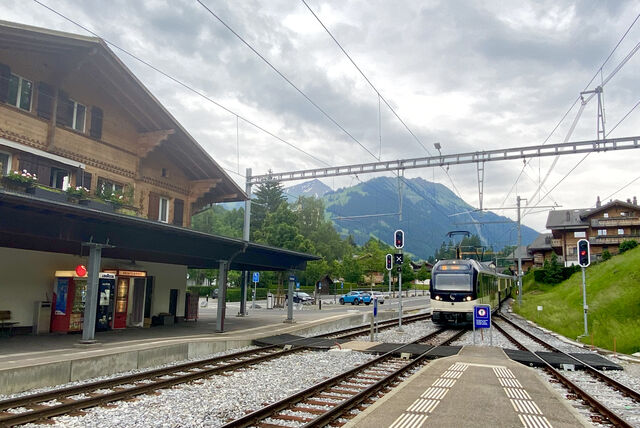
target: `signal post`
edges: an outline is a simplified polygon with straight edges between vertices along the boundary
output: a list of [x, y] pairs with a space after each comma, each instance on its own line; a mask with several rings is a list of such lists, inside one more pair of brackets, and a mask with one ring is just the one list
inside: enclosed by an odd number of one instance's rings
[[403, 256], [402, 249], [404, 246], [404, 234], [403, 230], [399, 229], [394, 232], [394, 245], [397, 250], [398, 248], [400, 252], [395, 254], [394, 257], [399, 277], [399, 331], [402, 331], [402, 317], [403, 313], [402, 300], [402, 272]]
[[586, 267], [590, 266], [590, 246], [589, 241], [585, 239], [578, 240], [578, 262], [581, 267], [582, 273], [583, 300], [584, 322], [584, 333], [582, 337], [588, 336], [588, 308], [586, 294], [586, 277], [585, 273]]

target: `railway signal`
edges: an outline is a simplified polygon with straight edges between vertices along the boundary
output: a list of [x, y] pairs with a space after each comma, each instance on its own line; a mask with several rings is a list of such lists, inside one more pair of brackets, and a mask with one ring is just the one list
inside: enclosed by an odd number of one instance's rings
[[404, 231], [399, 229], [395, 231], [394, 236], [394, 242], [395, 248], [400, 249], [404, 247]]
[[578, 240], [578, 262], [580, 266], [584, 267], [588, 267], [590, 264], [590, 246], [589, 241], [585, 239]]
[[386, 269], [390, 271], [392, 270], [393, 266], [393, 258], [392, 254], [387, 254], [386, 257]]

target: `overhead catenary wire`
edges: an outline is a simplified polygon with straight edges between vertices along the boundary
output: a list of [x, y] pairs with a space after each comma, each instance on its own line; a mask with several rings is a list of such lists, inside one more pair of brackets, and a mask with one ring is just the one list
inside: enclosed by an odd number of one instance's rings
[[228, 113], [241, 119], [259, 130], [305, 155], [326, 166], [331, 166], [328, 163], [318, 158], [312, 154], [287, 141], [253, 121], [239, 114], [231, 109], [216, 101], [207, 95], [174, 77], [145, 60], [105, 38], [79, 23], [38, 0], [32, 0], [36, 3], [98, 38], [129, 56], [139, 62], [150, 68], [174, 82], [191, 92], [210, 102]]
[[374, 154], [330, 115], [287, 77], [240, 35], [221, 18], [200, 0], [196, 0], [202, 7], [225, 27], [253, 52], [275, 72], [307, 100], [311, 104], [336, 126], [341, 130], [355, 142], [375, 159], [378, 159]]

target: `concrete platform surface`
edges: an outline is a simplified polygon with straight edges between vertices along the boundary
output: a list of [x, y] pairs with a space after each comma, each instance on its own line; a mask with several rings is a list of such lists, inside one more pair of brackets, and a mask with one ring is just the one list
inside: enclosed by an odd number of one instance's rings
[[534, 370], [512, 361], [499, 348], [465, 346], [458, 355], [432, 361], [404, 382], [345, 425], [350, 428], [367, 428], [474, 427], [479, 426], [541, 428], [571, 428], [581, 426], [590, 426], [585, 419], [563, 400], [561, 396], [541, 379]]
[[[294, 311], [294, 323], [286, 323], [287, 313], [284, 309], [250, 309], [247, 317], [236, 317], [239, 307], [228, 304], [223, 333], [216, 333], [216, 314], [215, 307], [200, 308], [200, 320], [150, 328], [131, 328], [96, 333], [97, 344], [80, 345], [81, 334], [49, 334], [37, 336], [27, 335], [0, 338], [0, 394], [7, 394], [136, 369], [151, 367], [171, 362], [206, 356], [214, 353], [251, 345], [253, 339], [287, 333], [302, 335], [323, 332], [329, 329], [346, 328], [369, 323], [372, 308], [353, 310], [339, 305], [321, 310], [316, 308], [300, 307]], [[398, 312], [387, 310], [378, 313], [378, 319], [394, 318]], [[405, 307], [404, 311], [423, 307], [417, 299], [414, 307]]]

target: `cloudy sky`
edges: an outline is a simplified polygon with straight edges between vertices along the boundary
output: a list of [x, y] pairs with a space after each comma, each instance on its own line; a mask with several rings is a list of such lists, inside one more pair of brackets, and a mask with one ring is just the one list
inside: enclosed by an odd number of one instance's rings
[[[300, 0], [227, 1], [200, 0], [349, 133], [353, 139], [318, 110], [195, 0], [88, 0], [84, 1], [38, 0], [237, 113], [240, 119], [113, 48], [113, 50], [184, 126], [243, 187], [245, 168], [252, 168], [254, 175], [275, 172], [434, 155], [434, 143], [439, 142], [445, 154], [563, 142], [578, 111], [579, 103], [562, 119], [582, 91], [598, 86], [640, 42], [640, 21], [633, 26], [600, 72], [601, 67], [640, 12], [640, 5], [634, 1], [408, 1], [333, 1], [307, 0], [308, 4], [415, 135], [422, 146], [383, 103], [378, 116], [378, 96]], [[534, 159], [523, 169], [523, 161], [496, 162], [485, 164], [484, 207], [514, 206], [517, 194], [533, 205], [560, 205], [564, 208], [593, 207], [597, 196], [606, 198], [640, 175], [640, 151], [592, 153], [542, 201], [531, 198], [554, 162], [552, 158]], [[608, 133], [640, 100], [640, 54], [636, 54], [604, 87], [606, 126]], [[86, 31], [35, 2], [24, 0], [2, 0], [2, 19], [86, 35]], [[407, 170], [406, 177], [419, 177], [453, 186], [468, 203], [478, 207], [478, 190], [475, 165], [442, 169]], [[597, 98], [587, 104], [569, 141], [596, 139]], [[546, 194], [582, 159], [583, 155], [560, 156], [541, 193]], [[640, 106], [611, 132], [609, 138], [640, 135]], [[542, 232], [547, 213], [534, 208], [522, 221]], [[336, 189], [372, 176], [325, 179], [325, 183]], [[622, 199], [640, 196], [640, 180], [611, 197]], [[247, 119], [312, 156], [305, 154], [250, 125]], [[515, 211], [495, 211], [515, 219]]]

